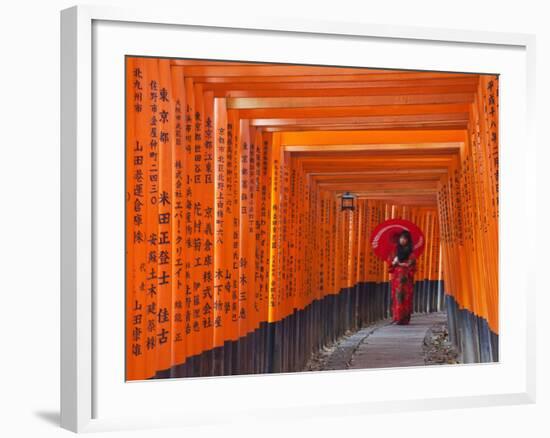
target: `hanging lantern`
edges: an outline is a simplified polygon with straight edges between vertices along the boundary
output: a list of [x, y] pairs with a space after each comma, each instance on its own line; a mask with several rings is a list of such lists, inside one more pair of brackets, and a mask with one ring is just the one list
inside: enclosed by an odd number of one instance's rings
[[341, 209], [342, 211], [347, 210], [354, 210], [355, 208], [355, 196], [348, 192], [342, 194], [341, 201]]

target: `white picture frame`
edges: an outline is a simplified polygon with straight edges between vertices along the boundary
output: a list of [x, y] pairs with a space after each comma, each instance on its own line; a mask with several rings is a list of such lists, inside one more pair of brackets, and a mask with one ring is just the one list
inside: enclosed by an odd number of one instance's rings
[[[535, 269], [507, 253], [500, 260], [508, 283], [502, 284], [501, 329], [504, 346], [499, 364], [478, 364], [455, 368], [459, 387], [463, 379], [473, 378], [478, 392], [463, 384], [463, 391], [442, 388], [422, 389], [414, 386], [397, 398], [390, 390], [387, 397], [381, 397], [390, 372], [393, 379], [449, 378], [449, 367], [405, 370], [347, 370], [339, 372], [300, 373], [272, 376], [236, 376], [149, 382], [124, 383], [122, 375], [121, 387], [111, 392], [106, 375], [104, 361], [107, 352], [117, 351], [117, 340], [107, 349], [104, 333], [108, 327], [116, 329], [118, 321], [98, 315], [107, 304], [104, 295], [98, 300], [110, 271], [102, 269], [106, 235], [116, 236], [117, 229], [105, 230], [101, 217], [109, 205], [103, 187], [122, 174], [115, 158], [109, 170], [97, 150], [98, 139], [104, 139], [102, 120], [105, 100], [97, 88], [109, 63], [101, 56], [116, 56], [120, 53], [166, 56], [185, 54], [185, 50], [165, 44], [153, 35], [181, 31], [198, 32], [213, 42], [226, 31], [234, 39], [252, 37], [266, 42], [288, 38], [310, 44], [312, 61], [317, 38], [334, 39], [335, 44], [385, 44], [403, 55], [402, 66], [425, 65], [425, 69], [453, 65], [474, 68], [477, 62], [483, 73], [490, 67], [491, 59], [485, 59], [489, 53], [510, 72], [501, 83], [502, 97], [502, 201], [501, 232], [507, 233], [520, 221], [535, 229], [535, 210], [518, 207], [517, 202], [536, 206], [535, 192], [534, 87], [535, 37], [531, 35], [380, 25], [365, 23], [322, 22], [292, 17], [284, 20], [243, 15], [239, 22], [215, 15], [195, 16], [176, 10], [134, 10], [101, 6], [75, 6], [61, 12], [61, 427], [78, 432], [205, 424], [215, 416], [220, 421], [252, 417], [269, 422], [282, 414], [295, 418], [334, 415], [361, 415], [366, 413], [530, 403], [535, 402]], [[168, 413], [161, 405], [149, 407], [150, 416], [129, 409], [115, 412], [106, 399], [113, 405], [139, 397], [144, 387], [142, 396], [165, 393], [170, 400], [183, 384], [186, 392], [197, 396], [192, 413], [184, 403]], [[437, 59], [406, 61], [408, 51], [417, 50], [462, 50], [461, 55], [442, 55]], [[346, 398], [346, 389], [354, 380], [369, 381], [374, 393]], [[246, 397], [264, 386], [273, 392], [270, 405], [260, 397], [250, 404]], [[237, 388], [242, 394], [234, 410], [222, 410], [220, 406]], [[136, 26], [150, 36], [141, 53], [137, 53], [128, 41], [138, 44]], [[297, 399], [287, 405], [284, 391], [291, 386], [299, 388]], [[207, 406], [204, 401], [212, 391], [221, 391], [221, 402]], [[298, 61], [300, 52], [288, 46], [288, 62]], [[514, 327], [506, 323], [512, 308], [518, 309]], [[501, 387], [490, 386], [490, 374], [504, 380]], [[121, 86], [114, 94], [123, 92], [124, 82], [121, 77], [109, 86]], [[519, 286], [522, 293], [508, 294], [506, 287]], [[114, 144], [125, 142], [118, 132], [112, 135]], [[261, 48], [250, 42], [246, 50], [259, 52]], [[523, 244], [535, 249], [532, 234]], [[377, 394], [372, 382], [373, 378], [382, 383]], [[123, 102], [113, 109], [118, 119]], [[329, 387], [330, 391], [316, 392], [319, 385]], [[514, 273], [507, 273], [508, 263], [515, 265]], [[480, 57], [465, 59], [478, 49]], [[510, 238], [511, 249], [519, 244], [515, 238]], [[521, 137], [521, 149], [507, 146], [517, 143]], [[114, 361], [124, 361], [122, 349]], [[105, 42], [108, 37], [112, 47], [107, 50]], [[205, 42], [202, 54], [211, 50]], [[517, 351], [515, 356], [508, 354], [513, 346]], [[211, 60], [224, 55], [211, 53]], [[512, 179], [516, 185], [510, 190]]]

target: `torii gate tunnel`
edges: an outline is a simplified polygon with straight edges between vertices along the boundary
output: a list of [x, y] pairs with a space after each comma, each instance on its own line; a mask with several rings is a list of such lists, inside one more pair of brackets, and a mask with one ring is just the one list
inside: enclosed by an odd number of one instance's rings
[[[301, 371], [314, 352], [348, 332], [391, 317], [388, 265], [374, 255], [368, 238], [375, 226], [388, 218], [412, 219], [423, 231], [427, 242], [415, 273], [414, 313], [446, 311], [450, 337], [466, 362], [498, 361], [498, 76], [488, 75], [257, 63], [126, 57], [126, 380]], [[341, 210], [341, 195], [349, 191], [356, 196], [355, 209]]]

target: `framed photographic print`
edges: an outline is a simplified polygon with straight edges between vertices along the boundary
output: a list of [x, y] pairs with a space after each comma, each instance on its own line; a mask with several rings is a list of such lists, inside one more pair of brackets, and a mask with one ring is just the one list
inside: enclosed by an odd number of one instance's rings
[[526, 304], [533, 295], [534, 270], [521, 254], [534, 248], [533, 236], [516, 231], [534, 226], [534, 175], [535, 146], [532, 137], [534, 38], [528, 35], [380, 26], [369, 24], [243, 18], [241, 22], [227, 22], [221, 17], [195, 17], [171, 11], [153, 12], [79, 6], [62, 11], [62, 426], [75, 432], [199, 424], [254, 417], [269, 421], [278, 416], [342, 415], [395, 410], [426, 409], [534, 402], [534, 314]]

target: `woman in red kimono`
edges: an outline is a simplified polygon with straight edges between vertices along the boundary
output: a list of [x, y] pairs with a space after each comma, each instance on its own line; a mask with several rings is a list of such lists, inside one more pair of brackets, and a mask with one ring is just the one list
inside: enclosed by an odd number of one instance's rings
[[413, 307], [412, 308], [414, 285], [414, 274], [416, 271], [416, 257], [413, 251], [413, 244], [411, 236], [409, 232], [404, 230], [399, 235], [395, 251], [389, 256], [387, 261], [390, 265], [389, 270], [391, 274], [391, 293], [392, 303], [393, 323], [401, 325], [409, 323]]

